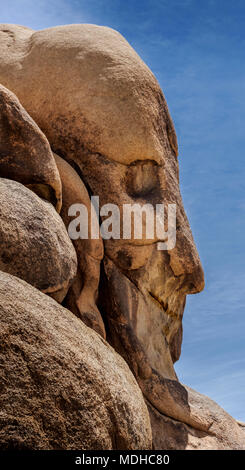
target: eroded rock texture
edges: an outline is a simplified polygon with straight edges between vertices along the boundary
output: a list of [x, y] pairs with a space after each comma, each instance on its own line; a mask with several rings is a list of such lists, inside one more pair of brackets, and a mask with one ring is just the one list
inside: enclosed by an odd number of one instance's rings
[[[51, 159], [49, 149], [38, 154], [42, 163], [48, 159], [60, 173], [63, 189], [63, 206], [61, 212], [65, 225], [69, 226], [68, 209], [71, 204], [82, 202], [88, 209], [90, 195], [99, 196], [100, 206], [109, 203], [117, 206], [122, 221], [124, 204], [138, 204], [138, 215], [143, 204], [176, 204], [176, 245], [163, 251], [158, 250], [158, 242], [166, 242], [166, 235], [156, 234], [146, 238], [143, 222], [143, 237], [139, 239], [133, 235], [134, 223], [127, 223], [132, 232], [127, 239], [122, 239], [123, 229], [121, 224], [118, 238], [101, 240], [74, 241], [78, 259], [77, 275], [65, 300], [66, 306], [89, 326], [105, 337], [130, 367], [149, 407], [153, 433], [153, 443], [156, 448], [242, 448], [244, 440], [244, 429], [212, 401], [179, 383], [173, 364], [180, 357], [182, 337], [182, 318], [185, 305], [186, 295], [200, 292], [204, 286], [203, 270], [184, 209], [179, 188], [178, 146], [175, 131], [164, 96], [155, 77], [123, 37], [109, 28], [90, 25], [73, 25], [52, 28], [37, 32], [21, 26], [0, 25], [0, 82], [16, 94], [24, 107], [46, 136], [52, 149], [58, 155]], [[150, 445], [147, 425], [138, 441], [130, 446], [131, 432], [128, 426], [123, 439], [106, 437], [103, 442], [94, 440], [90, 433], [85, 448], [96, 448], [98, 442], [105, 448], [113, 447]], [[75, 341], [70, 335], [63, 343], [65, 358]], [[93, 417], [99, 430], [103, 420], [97, 407]], [[103, 410], [111, 400], [110, 393], [106, 392], [100, 402]], [[115, 400], [109, 414], [117, 413], [118, 408]], [[100, 383], [107, 380], [107, 371], [102, 371]], [[63, 340], [64, 331], [58, 328], [59, 341]], [[94, 354], [88, 343], [84, 344], [88, 349], [86, 355]], [[26, 157], [19, 164], [29, 167]], [[62, 374], [69, 374], [66, 362]], [[87, 342], [90, 337], [89, 329], [85, 329]], [[89, 372], [84, 386], [89, 387]], [[104, 223], [107, 215], [106, 211], [101, 217]], [[145, 410], [140, 418], [146, 422]], [[12, 138], [16, 139], [14, 130], [11, 128]], [[73, 318], [74, 326], [80, 320]], [[120, 380], [116, 393], [120, 393]], [[88, 399], [91, 410], [93, 400]], [[15, 177], [19, 181], [19, 169]], [[60, 404], [55, 411], [59, 415]], [[28, 368], [29, 357], [25, 356]], [[82, 401], [86, 411], [86, 400]], [[48, 352], [43, 349], [44, 358]], [[14, 162], [14, 150], [11, 157]]]
[[88, 238], [82, 239], [78, 238], [73, 241], [76, 250], [78, 261], [78, 268], [76, 277], [70, 288], [65, 301], [65, 306], [77, 316], [82, 319], [87, 326], [91, 327], [105, 338], [106, 335], [103, 321], [96, 304], [97, 300], [100, 275], [100, 264], [104, 254], [104, 248], [102, 239], [91, 239], [91, 226], [92, 214], [97, 218], [86, 187], [76, 171], [64, 160], [55, 154], [55, 160], [61, 177], [63, 201], [62, 209], [60, 214], [68, 230], [71, 219], [69, 215], [69, 208], [73, 205], [79, 205], [83, 204], [87, 211], [87, 227]]
[[60, 211], [61, 205], [61, 183], [59, 174], [48, 141], [37, 125], [31, 118], [13, 93], [0, 85], [0, 176], [18, 181], [31, 189], [41, 197], [49, 201]]
[[25, 282], [5, 273], [0, 273], [0, 338], [1, 384], [0, 407], [0, 449], [151, 449], [151, 430], [148, 412], [143, 397], [131, 372], [123, 360], [100, 336], [78, 319], [69, 311]]
[[[202, 268], [182, 202], [178, 182], [177, 138], [164, 96], [154, 75], [120, 34], [108, 28], [86, 25], [74, 25], [54, 28], [37, 32], [24, 28], [4, 25], [1, 29], [2, 38], [1, 49], [0, 80], [15, 93], [46, 135], [52, 148], [59, 156], [76, 165], [86, 186], [92, 194], [99, 196], [101, 205], [108, 203], [116, 204], [122, 214], [124, 204], [177, 203], [177, 245], [167, 253], [156, 250], [159, 237], [153, 236], [152, 240], [135, 240], [133, 235], [127, 240], [105, 240], [104, 271], [110, 286], [111, 277], [107, 259], [114, 264], [113, 270], [119, 270], [114, 291], [117, 299], [113, 298], [111, 302], [120, 303], [121, 285], [129, 280], [129, 288], [124, 304], [120, 304], [120, 311], [111, 313], [110, 302], [105, 307], [104, 315], [108, 324], [111, 344], [115, 347], [120, 343], [119, 353], [126, 358], [138, 381], [145, 396], [163, 411], [178, 419], [206, 429], [210, 422], [204, 417], [199, 420], [197, 411], [185, 403], [184, 407], [172, 361], [179, 357], [181, 345], [181, 323], [186, 294], [201, 291], [204, 285]], [[153, 399], [151, 375], [157, 384], [156, 396], [161, 398]], [[131, 310], [131, 301], [135, 284], [137, 288], [136, 302]], [[169, 394], [165, 379], [170, 379], [175, 392]], [[126, 334], [119, 338], [121, 325], [125, 325]], [[150, 334], [143, 334], [151, 324]], [[146, 376], [140, 374], [140, 370], [147, 370]], [[106, 295], [111, 297], [109, 288]]]
[[0, 270], [14, 275], [24, 280], [38, 289], [54, 297], [61, 302], [65, 296], [72, 281], [76, 275], [77, 265], [76, 253], [69, 238], [62, 220], [51, 204], [43, 200], [23, 185], [11, 180], [0, 178]]
[[160, 449], [197, 450], [245, 450], [245, 440], [244, 425], [241, 425], [211, 399], [185, 386], [188, 393], [195, 397], [196, 402], [200, 408], [200, 414], [203, 413], [203, 408], [213, 421], [213, 423], [208, 432], [204, 432], [193, 428], [179, 421], [170, 418], [160, 413], [148, 403], [148, 407], [150, 415], [152, 427], [154, 448], [158, 450]]

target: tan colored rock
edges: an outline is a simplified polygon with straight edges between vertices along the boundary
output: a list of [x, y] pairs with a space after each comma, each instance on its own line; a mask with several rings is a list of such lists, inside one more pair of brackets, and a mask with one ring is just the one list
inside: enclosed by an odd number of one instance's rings
[[43, 292], [51, 295], [61, 302], [76, 274], [77, 266], [77, 259], [75, 251], [61, 218], [50, 203], [43, 200], [23, 185], [11, 180], [0, 178], [0, 270], [14, 275], [24, 280]]
[[[182, 430], [188, 425], [197, 432], [204, 432], [199, 438], [198, 445], [202, 446], [202, 437], [207, 436], [212, 445], [222, 446], [221, 436], [224, 429], [224, 442], [228, 443], [227, 430], [222, 427], [222, 418], [227, 419], [235, 433], [234, 446], [240, 445], [237, 425], [202, 396], [184, 386], [178, 381], [173, 364], [179, 357], [181, 351], [182, 331], [182, 318], [187, 295], [201, 291], [204, 286], [204, 277], [202, 268], [183, 206], [179, 188], [179, 170], [177, 158], [177, 139], [165, 99], [157, 81], [149, 69], [120, 34], [108, 28], [89, 25], [74, 25], [58, 27], [36, 32], [26, 28], [3, 24], [0, 28], [0, 81], [16, 93], [27, 110], [45, 133], [53, 150], [74, 166], [91, 194], [99, 196], [101, 205], [108, 203], [117, 204], [122, 215], [123, 204], [139, 204], [175, 203], [177, 207], [177, 238], [175, 247], [166, 251], [157, 251], [157, 241], [165, 241], [155, 234], [152, 239], [137, 240], [133, 236], [127, 240], [104, 240], [105, 255], [103, 260], [99, 290], [99, 309], [105, 320], [107, 339], [127, 362], [134, 374], [146, 399], [162, 419], [153, 422], [155, 446], [164, 446], [162, 438], [167, 428], [164, 420], [167, 415], [168, 423], [179, 422]], [[183, 440], [175, 440], [173, 446], [183, 445]], [[212, 429], [216, 432], [214, 441]]]
[[235, 420], [211, 399], [187, 387], [186, 391], [194, 396], [197, 403], [199, 403], [200, 411], [205, 407], [207, 412], [212, 418], [213, 424], [207, 433], [192, 428], [178, 421], [172, 419], [160, 413], [148, 403], [152, 426], [154, 447], [157, 450], [163, 449], [194, 450], [245, 450], [245, 438], [244, 427]]
[[[107, 301], [102, 307], [106, 317], [110, 342], [128, 362], [148, 400], [162, 412], [203, 429], [207, 429], [210, 423], [206, 416], [199, 417], [195, 407], [191, 411], [183, 390], [177, 380], [171, 356], [172, 344], [180, 328], [186, 294], [201, 290], [204, 283], [202, 270], [182, 203], [178, 185], [177, 139], [164, 97], [153, 74], [120, 34], [108, 28], [85, 25], [76, 25], [53, 28], [39, 32], [3, 25], [2, 30], [0, 80], [17, 93], [24, 105], [47, 136], [53, 150], [69, 161], [74, 161], [92, 194], [100, 196], [101, 204], [112, 203], [117, 205], [122, 213], [123, 204], [177, 202], [179, 231], [177, 247], [168, 253], [157, 251], [156, 240], [105, 240], [105, 270], [106, 280], [102, 295]], [[31, 91], [27, 93], [28, 82], [32, 84]], [[148, 334], [147, 321], [152, 326]], [[177, 357], [181, 347], [177, 344]]]
[[1, 449], [78, 449], [82, 450], [95, 449], [151, 449], [151, 431], [149, 417], [141, 392], [131, 372], [120, 356], [96, 333], [86, 326], [69, 311], [59, 305], [52, 299], [38, 291], [23, 281], [0, 271], [0, 338], [1, 350], [0, 443]]
[[[36, 32], [26, 27], [2, 24], [0, 28], [0, 80], [2, 84], [16, 93], [24, 106], [45, 133], [54, 150], [59, 156], [65, 153], [82, 152], [81, 145], [92, 152], [98, 152], [113, 160], [128, 164], [138, 158], [142, 159], [155, 158], [160, 162], [162, 157], [162, 144], [159, 132], [162, 117], [166, 119], [166, 130], [173, 148], [177, 153], [177, 143], [171, 119], [168, 113], [167, 106], [155, 78], [152, 73], [124, 38], [116, 31], [106, 27], [91, 25], [70, 25], [51, 28]], [[150, 101], [150, 120], [146, 112]]]
[[[122, 210], [122, 204], [176, 202], [178, 211], [177, 218], [178, 231], [176, 248], [167, 253], [157, 251], [156, 240], [106, 240], [104, 253], [146, 294], [147, 300], [143, 315], [135, 311], [127, 327], [137, 335], [144, 330], [144, 317], [155, 318], [157, 308], [158, 321], [152, 321], [151, 335], [146, 339], [151, 345], [139, 343], [143, 354], [146, 345], [150, 367], [158, 366], [158, 373], [176, 378], [173, 367], [170, 351], [174, 351], [174, 360], [180, 355], [181, 337], [180, 330], [186, 294], [200, 291], [204, 285], [202, 268], [183, 207], [178, 184], [177, 139], [165, 99], [157, 81], [152, 73], [122, 36], [109, 28], [86, 25], [76, 25], [57, 27], [37, 32], [24, 28], [11, 25], [2, 25], [0, 29], [2, 36], [0, 51], [0, 80], [17, 94], [24, 106], [45, 133], [53, 150], [69, 162], [74, 162], [81, 173], [84, 182], [93, 195], [99, 195], [101, 204], [114, 203]], [[128, 311], [122, 313], [123, 322], [128, 323]], [[135, 344], [133, 340], [130, 349], [134, 357]], [[169, 311], [163, 310], [162, 305], [169, 305]], [[167, 358], [159, 363], [159, 355]], [[158, 330], [162, 321], [165, 329]], [[132, 294], [129, 292], [128, 303]]]
[[104, 249], [102, 239], [91, 239], [91, 213], [95, 214], [88, 192], [83, 182], [76, 171], [64, 160], [57, 155], [54, 154], [55, 159], [62, 183], [62, 194], [63, 202], [62, 209], [60, 214], [67, 228], [67, 230], [73, 218], [68, 215], [70, 207], [75, 204], [82, 204], [87, 210], [87, 220], [85, 213], [84, 221], [87, 225], [88, 234], [88, 238], [73, 240], [73, 243], [76, 250], [78, 261], [78, 268], [76, 277], [71, 286], [65, 301], [65, 306], [77, 316], [82, 319], [86, 325], [92, 328], [104, 337], [106, 336], [104, 324], [96, 304], [97, 303], [98, 291], [100, 276], [100, 264], [104, 254]]
[[12, 179], [21, 183], [28, 187], [43, 198], [51, 202], [56, 208], [59, 213], [62, 203], [61, 196], [61, 183], [59, 175], [48, 141], [37, 125], [31, 118], [13, 93], [0, 85], [0, 177]]

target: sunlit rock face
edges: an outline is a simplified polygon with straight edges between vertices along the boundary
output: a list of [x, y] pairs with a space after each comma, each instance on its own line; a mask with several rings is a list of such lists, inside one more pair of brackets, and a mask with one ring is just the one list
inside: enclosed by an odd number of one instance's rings
[[0, 85], [0, 146], [0, 176], [20, 182], [44, 199], [52, 203], [59, 213], [61, 207], [62, 190], [60, 177], [48, 140], [20, 103], [16, 96], [4, 87]]
[[[63, 208], [75, 201], [74, 196], [87, 204], [89, 195], [99, 196], [101, 204], [116, 204], [122, 217], [124, 204], [176, 204], [177, 214], [176, 247], [164, 251], [158, 250], [158, 242], [163, 240], [158, 236], [136, 240], [133, 236], [128, 239], [104, 240], [104, 251], [101, 247], [101, 240], [90, 244], [76, 243], [79, 261], [79, 271], [75, 287], [68, 295], [68, 307], [106, 338], [127, 362], [133, 372], [149, 406], [153, 429], [165, 435], [166, 423], [164, 415], [191, 426], [210, 437], [213, 432], [222, 437], [227, 432], [216, 421], [216, 412], [201, 404], [200, 395], [180, 384], [174, 370], [173, 363], [179, 358], [182, 338], [182, 318], [187, 294], [199, 293], [204, 287], [203, 271], [183, 206], [179, 188], [178, 149], [174, 127], [164, 96], [154, 75], [122, 36], [109, 28], [90, 25], [73, 25], [52, 28], [37, 32], [20, 26], [2, 25], [0, 29], [0, 82], [15, 93], [24, 107], [46, 136], [53, 151], [58, 155], [56, 162], [63, 184]], [[65, 187], [69, 173], [73, 186], [71, 199]], [[231, 424], [239, 435], [240, 429], [233, 419], [225, 415]], [[91, 266], [85, 262], [88, 251], [93, 259]], [[166, 442], [155, 438], [156, 446], [167, 446]], [[234, 446], [227, 433], [226, 445]], [[66, 160], [73, 169], [63, 166], [62, 159]], [[159, 413], [156, 424], [154, 409]], [[236, 446], [241, 446], [238, 438]], [[71, 174], [75, 170], [77, 177]]]
[[62, 302], [75, 277], [77, 269], [77, 256], [62, 220], [51, 204], [43, 200], [23, 185], [15, 181], [0, 178], [0, 270], [18, 277], [24, 280], [41, 291], [55, 298], [58, 302]]
[[1, 348], [0, 352], [1, 368], [1, 385], [0, 450], [28, 450], [32, 449], [61, 450], [83, 450], [120, 449], [137, 450], [151, 448], [151, 428], [148, 412], [141, 392], [133, 375], [125, 362], [101, 337], [79, 320], [69, 311], [50, 298], [16, 277], [0, 271], [0, 330]]

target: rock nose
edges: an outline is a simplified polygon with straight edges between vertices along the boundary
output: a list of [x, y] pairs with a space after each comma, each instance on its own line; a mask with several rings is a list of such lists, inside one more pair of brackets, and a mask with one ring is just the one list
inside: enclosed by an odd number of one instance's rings
[[204, 289], [205, 285], [204, 272], [201, 263], [201, 261], [198, 266], [194, 269], [192, 273], [187, 273], [185, 276], [185, 281], [184, 281], [186, 289], [186, 293], [189, 294], [195, 294], [200, 292]]
[[199, 255], [192, 236], [191, 230], [190, 229], [178, 235], [176, 245], [172, 250], [169, 250], [170, 261], [170, 265], [175, 276], [177, 277], [181, 277], [181, 287], [185, 292], [185, 294], [193, 294], [201, 292], [204, 288], [205, 284], [203, 267], [200, 260]]

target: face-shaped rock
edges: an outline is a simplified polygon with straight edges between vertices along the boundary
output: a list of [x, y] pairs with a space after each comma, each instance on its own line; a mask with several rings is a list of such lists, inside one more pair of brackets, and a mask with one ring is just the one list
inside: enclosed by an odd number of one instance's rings
[[[101, 284], [101, 307], [103, 311], [110, 341], [127, 361], [134, 372], [145, 395], [158, 409], [194, 425], [200, 418], [188, 418], [191, 413], [187, 398], [182, 399], [172, 362], [179, 357], [181, 341], [181, 323], [186, 294], [201, 291], [204, 285], [203, 272], [184, 210], [179, 190], [177, 151], [177, 141], [173, 125], [165, 100], [158, 83], [151, 72], [120, 34], [108, 28], [86, 25], [59, 27], [37, 32], [25, 28], [3, 25], [0, 29], [1, 40], [0, 53], [0, 81], [16, 93], [24, 106], [47, 136], [53, 150], [66, 160], [75, 162], [90, 193], [99, 196], [101, 205], [109, 203], [116, 204], [122, 213], [123, 204], [163, 204], [175, 203], [177, 207], [177, 246], [168, 252], [157, 250], [157, 238], [150, 240], [105, 240], [104, 274]], [[172, 402], [179, 402], [173, 411]], [[169, 386], [164, 379], [170, 379]], [[153, 381], [156, 392], [152, 391]]]

